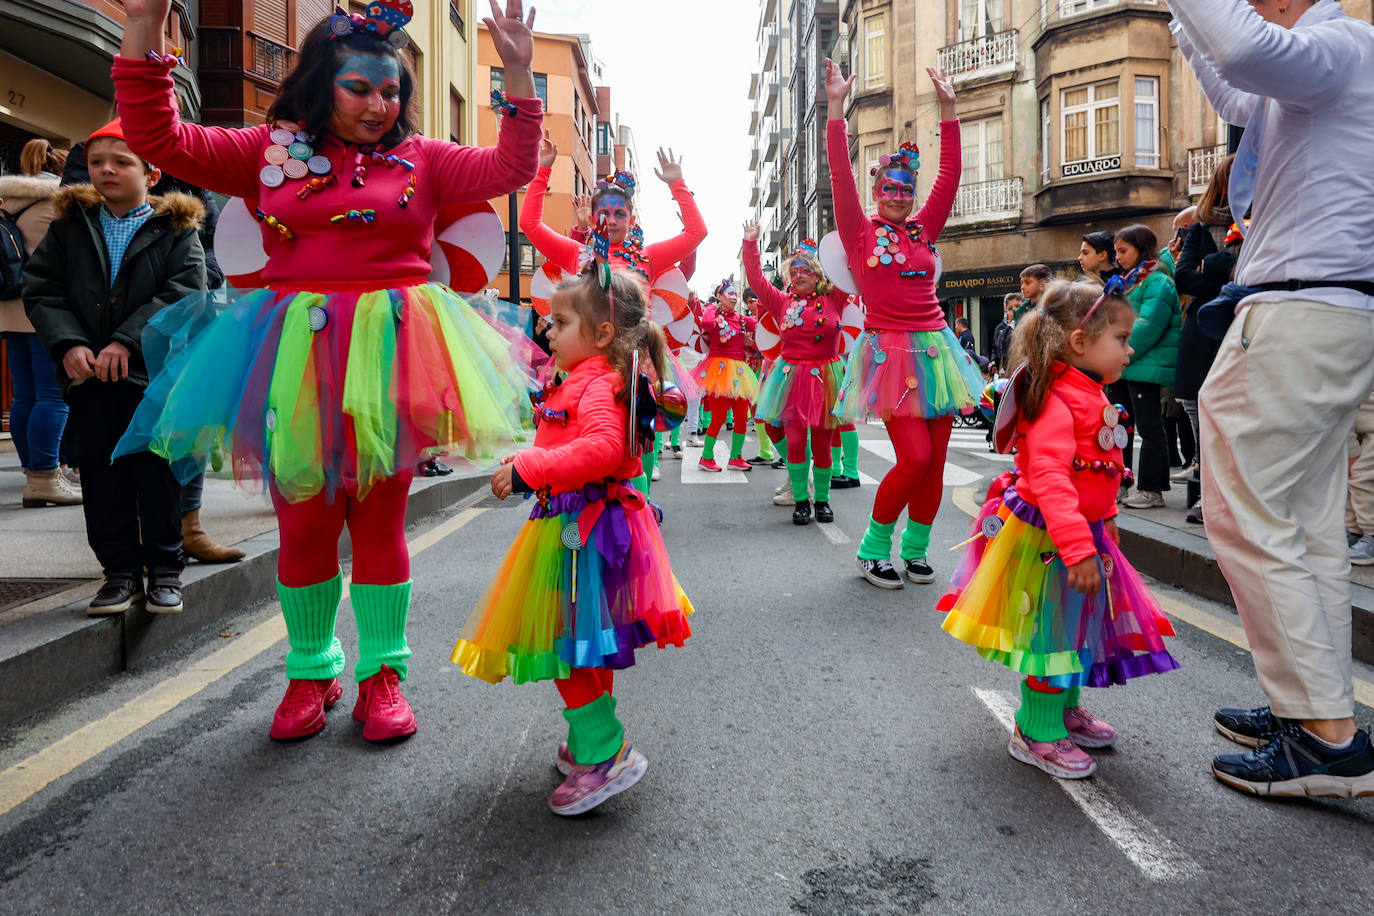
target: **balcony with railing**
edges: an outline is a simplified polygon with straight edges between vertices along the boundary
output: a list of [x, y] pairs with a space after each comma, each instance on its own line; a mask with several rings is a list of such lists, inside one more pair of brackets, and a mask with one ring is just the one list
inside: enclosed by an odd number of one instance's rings
[[765, 68], [773, 68], [777, 62], [777, 55], [779, 44], [779, 25], [775, 22], [766, 28], [762, 37], [763, 49], [763, 62]]
[[960, 185], [950, 220], [950, 226], [1020, 219], [1022, 214], [1023, 200], [1023, 180], [1019, 176]]
[[780, 94], [778, 78], [770, 72], [765, 75], [763, 87], [764, 97], [764, 114], [771, 116], [776, 114]]
[[764, 200], [765, 206], [772, 206], [777, 203], [780, 194], [781, 182], [777, 176], [773, 175], [767, 182], [765, 189]]
[[1227, 145], [1222, 145], [1189, 149], [1187, 157], [1189, 194], [1201, 194], [1206, 190], [1216, 169], [1227, 154]]
[[956, 84], [993, 77], [1013, 74], [1016, 70], [1018, 54], [1018, 31], [1009, 30], [971, 39], [941, 49], [938, 53], [940, 65]]

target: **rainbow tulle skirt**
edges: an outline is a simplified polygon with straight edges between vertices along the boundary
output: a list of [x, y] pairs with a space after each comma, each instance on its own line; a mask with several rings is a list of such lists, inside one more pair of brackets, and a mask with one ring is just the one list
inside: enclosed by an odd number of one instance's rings
[[759, 378], [745, 361], [709, 355], [694, 370], [695, 376], [701, 387], [704, 396], [731, 399], [742, 399], [752, 404], [759, 395]]
[[808, 427], [834, 428], [839, 422], [832, 414], [843, 378], [844, 366], [842, 358], [835, 357], [824, 360], [777, 360], [769, 370], [763, 381], [754, 412], [755, 418], [769, 424], [782, 426], [798, 424]]
[[326, 293], [253, 290], [221, 309], [207, 296], [195, 295], [156, 314], [143, 337], [155, 374], [116, 455], [149, 449], [193, 473], [215, 447], [231, 458], [236, 479], [262, 479], [290, 502], [343, 490], [363, 495], [373, 484], [442, 451], [462, 470], [478, 474], [522, 435], [522, 412], [526, 406], [529, 350], [516, 332], [499, 328], [446, 286], [425, 283], [398, 289]]
[[894, 418], [931, 418], [969, 412], [976, 406], [985, 383], [977, 365], [961, 347], [952, 331], [943, 328], [936, 331], [896, 331], [866, 330], [857, 339], [848, 359], [844, 380], [834, 414], [842, 421], [854, 422], [871, 417], [887, 420]]
[[1067, 569], [1055, 550], [1038, 509], [1020, 498], [1012, 487], [998, 499], [989, 500], [975, 524], [976, 539], [969, 546], [956, 573], [950, 590], [936, 606], [947, 613], [942, 627], [954, 637], [975, 647], [982, 656], [1022, 674], [1045, 678], [1054, 686], [1108, 687], [1141, 676], [1173, 670], [1180, 666], [1164, 646], [1163, 637], [1175, 635], [1171, 624], [1148, 589], [1099, 521], [1091, 524], [1104, 585], [1097, 594], [1083, 595], [1069, 587]]
[[629, 489], [628, 484], [612, 483], [555, 495], [535, 507], [465, 625], [450, 659], [470, 675], [496, 684], [507, 676], [517, 683], [568, 677], [571, 668], [628, 668], [635, 663], [635, 650], [650, 645], [681, 646], [692, 633], [687, 618], [694, 610], [672, 572], [658, 525], [642, 495]]

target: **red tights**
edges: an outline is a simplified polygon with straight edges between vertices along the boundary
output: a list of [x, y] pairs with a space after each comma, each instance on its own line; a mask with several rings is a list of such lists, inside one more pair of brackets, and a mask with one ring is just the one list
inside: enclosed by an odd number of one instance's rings
[[716, 396], [709, 396], [705, 399], [707, 408], [711, 414], [711, 420], [707, 435], [717, 439], [727, 419], [727, 414], [732, 415], [734, 433], [745, 434], [750, 417], [751, 409], [750, 402], [742, 398], [727, 398]]
[[872, 514], [874, 520], [882, 524], [891, 524], [897, 520], [903, 508], [907, 508], [909, 520], [921, 524], [932, 524], [938, 511], [943, 491], [943, 474], [953, 417], [930, 418], [894, 418], [884, 422], [895, 451], [896, 465], [881, 481], [875, 499]]
[[335, 494], [332, 503], [323, 493], [305, 502], [289, 503], [273, 490], [272, 496], [280, 530], [279, 579], [284, 586], [296, 588], [332, 579], [339, 571], [338, 539], [347, 525], [353, 549], [352, 581], [359, 584], [390, 585], [406, 582], [410, 578], [409, 556], [405, 538], [405, 520], [408, 491], [413, 475], [407, 472], [386, 479], [372, 486], [364, 498], [358, 498], [356, 491]]
[[806, 461], [807, 435], [809, 431], [813, 465], [824, 470], [832, 466], [832, 455], [831, 450], [837, 430], [820, 427], [808, 428], [800, 424], [788, 424], [786, 427], [766, 424], [765, 429], [770, 440], [777, 446], [786, 440], [786, 459], [789, 463], [798, 464]]
[[576, 709], [594, 702], [604, 693], [613, 693], [614, 671], [604, 668], [572, 668], [568, 679], [555, 679], [555, 685], [568, 709]]

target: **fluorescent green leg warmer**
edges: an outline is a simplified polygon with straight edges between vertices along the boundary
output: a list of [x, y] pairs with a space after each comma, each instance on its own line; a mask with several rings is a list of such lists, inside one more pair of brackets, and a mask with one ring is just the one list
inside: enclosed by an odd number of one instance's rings
[[822, 503], [829, 503], [831, 484], [834, 468], [813, 468], [812, 472], [814, 481], [815, 501]]
[[1079, 707], [1081, 698], [1081, 688], [1076, 686], [1068, 688], [1064, 691], [1064, 709]]
[[858, 463], [860, 443], [860, 439], [857, 429], [840, 433], [840, 440], [842, 447], [843, 458], [842, 469], [845, 476], [856, 479], [858, 478]]
[[1024, 680], [1021, 685], [1022, 704], [1014, 715], [1023, 735], [1035, 741], [1049, 743], [1069, 736], [1063, 720], [1064, 704], [1064, 693], [1043, 693], [1034, 690]]
[[598, 764], [610, 759], [618, 753], [624, 741], [624, 728], [615, 715], [616, 698], [604, 692], [598, 699], [582, 707], [564, 710], [563, 715], [569, 724], [568, 749], [574, 760], [580, 764]]
[[344, 657], [340, 642], [335, 635], [335, 623], [342, 592], [342, 576], [337, 574], [334, 578], [315, 584], [297, 588], [288, 587], [278, 582], [277, 589], [290, 645], [286, 658], [287, 677], [291, 679], [326, 680], [339, 676], [344, 668]]
[[669, 440], [672, 448], [677, 449], [681, 447], [681, 438], [682, 424], [680, 423], [672, 429]]
[[629, 480], [630, 487], [635, 490], [647, 496], [649, 493], [651, 482], [650, 477], [644, 473]]
[[836, 444], [831, 447], [832, 463], [832, 468], [842, 468], [842, 450], [840, 444]]
[[799, 503], [809, 500], [807, 474], [809, 465], [805, 462], [795, 463], [788, 462], [787, 468], [793, 499]]
[[760, 423], [756, 423], [755, 428], [759, 443], [759, 456], [772, 461], [776, 456], [773, 445], [767, 434], [765, 427]]
[[900, 556], [903, 560], [926, 558], [928, 554], [932, 526], [908, 521], [901, 538]]
[[360, 682], [378, 673], [384, 664], [397, 672], [401, 681], [407, 678], [407, 660], [412, 654], [406, 640], [406, 627], [412, 584], [408, 581], [392, 585], [354, 584], [349, 588], [359, 637], [359, 657], [355, 670], [355, 679]]
[[703, 458], [710, 460], [714, 460], [714, 455], [717, 438], [708, 434], [704, 439]]
[[862, 540], [857, 554], [860, 559], [890, 559], [892, 538], [896, 522], [883, 524], [870, 517], [870, 522]]
[[741, 431], [735, 431], [732, 435], [732, 443], [730, 456], [731, 460], [742, 458], [743, 449], [746, 439], [745, 433]]

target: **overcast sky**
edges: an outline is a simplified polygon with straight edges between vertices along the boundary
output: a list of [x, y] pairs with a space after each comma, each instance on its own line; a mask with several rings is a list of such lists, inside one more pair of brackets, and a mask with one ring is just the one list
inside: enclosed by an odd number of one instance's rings
[[609, 3], [604, 0], [550, 0], [536, 5], [536, 31], [591, 35], [594, 55], [605, 64], [605, 77], [622, 122], [632, 128], [641, 162], [636, 199], [648, 243], [680, 231], [676, 208], [665, 186], [653, 176], [658, 146], [670, 147], [683, 159], [684, 177], [704, 215], [710, 234], [699, 250], [693, 288], [703, 292], [736, 269], [743, 220], [749, 216], [749, 81], [756, 55], [754, 36], [758, 15], [757, 0], [698, 0], [694, 3], [644, 0], [634, 3]]

